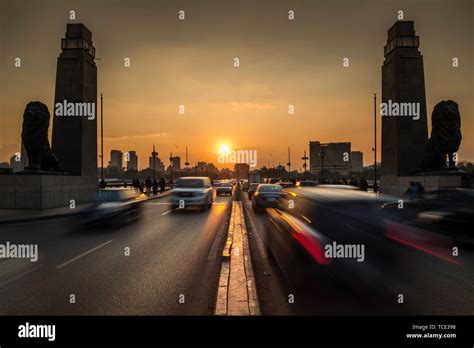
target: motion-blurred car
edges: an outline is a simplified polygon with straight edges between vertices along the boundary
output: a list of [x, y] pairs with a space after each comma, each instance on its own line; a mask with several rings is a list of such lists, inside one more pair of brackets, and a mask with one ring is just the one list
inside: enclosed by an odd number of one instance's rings
[[335, 184], [324, 184], [322, 185], [318, 185], [319, 188], [333, 189], [342, 190], [352, 190], [359, 191], [361, 190], [357, 187], [349, 185]]
[[463, 244], [469, 245], [474, 245], [474, 189], [467, 189], [458, 188], [454, 189], [443, 189], [427, 192], [423, 196], [418, 199], [403, 202], [403, 210], [399, 206], [399, 202], [390, 202], [383, 205], [383, 209], [388, 218], [396, 222], [404, 223], [408, 222], [412, 225], [423, 229], [429, 231], [448, 236], [457, 242]]
[[304, 180], [306, 181], [299, 181], [296, 183], [296, 187], [313, 187], [318, 186], [318, 182], [316, 181], [310, 181]]
[[268, 178], [267, 182], [265, 183], [270, 184], [275, 184], [280, 181], [281, 181], [281, 178]]
[[256, 191], [253, 196], [252, 203], [252, 209], [256, 212], [261, 212], [264, 208], [274, 207], [278, 206], [279, 199], [285, 194], [282, 186], [275, 184], [262, 184], [258, 186]]
[[[394, 197], [378, 196], [359, 191], [345, 190], [338, 190], [330, 188], [309, 187], [305, 188], [284, 189], [286, 194], [282, 195], [277, 206], [267, 209], [266, 232], [267, 246], [280, 268], [293, 286], [304, 288], [310, 283], [323, 284], [327, 282], [338, 284], [359, 296], [371, 298], [373, 293], [386, 290], [382, 277], [383, 273], [392, 270], [398, 271], [391, 247], [384, 235], [385, 227], [380, 212], [380, 206]], [[331, 258], [326, 256], [326, 247], [335, 242], [343, 247], [347, 246], [364, 248], [359, 261], [354, 257]]]
[[211, 184], [211, 180], [207, 177], [183, 177], [178, 179], [177, 179], [175, 188], [171, 191], [170, 196], [173, 209], [180, 208], [185, 208], [193, 206], [196, 206], [204, 208], [210, 208], [214, 200], [213, 189]]
[[118, 189], [110, 188], [97, 191], [94, 202], [92, 205], [86, 208], [79, 213], [79, 222], [81, 226], [86, 227], [108, 225], [116, 227], [123, 225], [129, 222], [139, 220], [141, 208], [141, 203], [145, 198], [144, 196], [131, 189]]
[[280, 181], [275, 184], [279, 185], [284, 188], [295, 187], [295, 184], [293, 182], [289, 181]]
[[216, 187], [216, 194], [219, 195], [224, 195], [229, 194], [227, 195], [232, 195], [232, 191], [233, 187], [231, 182], [220, 182]]
[[249, 199], [253, 199], [252, 198], [257, 189], [260, 184], [258, 183], [252, 183], [249, 185], [249, 189], [247, 191]]

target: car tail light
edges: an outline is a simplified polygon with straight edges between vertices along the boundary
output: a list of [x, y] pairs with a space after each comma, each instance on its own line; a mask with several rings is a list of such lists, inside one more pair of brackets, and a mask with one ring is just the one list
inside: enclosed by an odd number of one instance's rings
[[332, 259], [325, 257], [324, 252], [324, 245], [332, 243], [331, 241], [306, 223], [286, 213], [282, 213], [280, 217], [291, 227], [291, 233], [293, 238], [316, 260], [319, 264], [324, 265], [331, 263]]
[[384, 220], [387, 229], [384, 235], [388, 238], [392, 240], [441, 259], [454, 264], [461, 264], [456, 257], [452, 255], [451, 251], [454, 244], [453, 240], [451, 238], [437, 234], [415, 227], [398, 223], [387, 219]]

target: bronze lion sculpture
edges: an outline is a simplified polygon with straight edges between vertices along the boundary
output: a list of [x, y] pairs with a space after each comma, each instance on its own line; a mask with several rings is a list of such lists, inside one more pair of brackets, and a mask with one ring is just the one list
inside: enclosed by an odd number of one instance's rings
[[28, 102], [23, 115], [23, 121], [21, 137], [24, 146], [28, 156], [29, 166], [25, 169], [32, 170], [57, 170], [57, 159], [51, 150], [48, 138], [48, 132], [50, 120], [50, 114], [46, 105], [38, 101]]
[[459, 149], [462, 139], [460, 114], [457, 103], [451, 100], [446, 101], [442, 101], [435, 105], [432, 114], [432, 127], [431, 136], [427, 142], [425, 149], [425, 153], [421, 165], [422, 171], [446, 169], [446, 156], [448, 156], [449, 164], [449, 169], [456, 169], [454, 157], [455, 152]]

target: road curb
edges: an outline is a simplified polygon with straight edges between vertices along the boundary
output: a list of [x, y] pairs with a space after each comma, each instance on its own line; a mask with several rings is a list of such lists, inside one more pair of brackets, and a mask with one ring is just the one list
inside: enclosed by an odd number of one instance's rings
[[[21, 223], [34, 222], [39, 221], [50, 220], [62, 218], [74, 216], [81, 214], [81, 208], [71, 212], [66, 212], [48, 215], [36, 216], [31, 217], [19, 218], [7, 220], [0, 220], [0, 225], [5, 225], [10, 224]], [[162, 198], [169, 196], [169, 192], [160, 196], [152, 197], [144, 199], [143, 202], [157, 199]], [[14, 209], [11, 210], [14, 211]]]
[[215, 315], [224, 316], [253, 316], [261, 314], [255, 284], [255, 280], [251, 260], [246, 224], [241, 201], [233, 201], [228, 233], [227, 240], [222, 253], [222, 263], [215, 311]]

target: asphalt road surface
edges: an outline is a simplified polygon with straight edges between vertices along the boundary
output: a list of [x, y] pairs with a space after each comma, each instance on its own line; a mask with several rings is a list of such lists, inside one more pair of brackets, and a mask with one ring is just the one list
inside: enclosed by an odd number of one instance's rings
[[[212, 315], [215, 306], [221, 259], [231, 207], [231, 197], [218, 196], [211, 209], [203, 211], [173, 211], [166, 197], [144, 203], [141, 220], [116, 228], [96, 228], [78, 231], [74, 229], [74, 218], [67, 218], [0, 226], [0, 243], [38, 244], [39, 258], [38, 262], [22, 259], [0, 259], [0, 315]], [[131, 256], [125, 255], [128, 249]], [[75, 296], [75, 303], [70, 302]]]
[[[144, 203], [141, 220], [116, 228], [93, 228], [77, 231], [74, 218], [65, 218], [18, 224], [0, 225], [0, 243], [39, 244], [39, 260], [35, 262], [23, 259], [0, 259], [0, 315], [213, 315], [215, 306], [221, 261], [231, 207], [231, 197], [219, 196], [210, 210], [173, 211], [166, 197]], [[245, 192], [241, 196], [248, 224], [249, 240], [259, 302], [263, 315], [307, 315], [353, 313], [351, 314], [373, 313], [349, 291], [327, 281], [322, 282], [317, 279], [304, 290], [295, 291], [280, 270], [265, 243], [265, 214], [254, 214]], [[426, 271], [415, 275], [421, 283], [428, 284], [428, 291], [398, 282], [393, 283], [394, 290], [404, 293], [406, 301], [403, 305], [394, 305], [394, 314], [474, 314], [474, 254], [472, 250], [460, 249], [463, 266], [452, 268], [423, 255]]]

